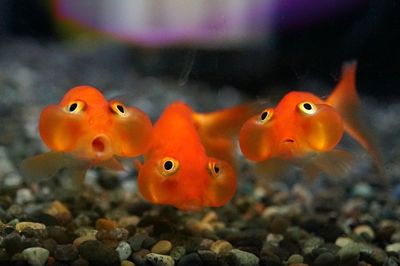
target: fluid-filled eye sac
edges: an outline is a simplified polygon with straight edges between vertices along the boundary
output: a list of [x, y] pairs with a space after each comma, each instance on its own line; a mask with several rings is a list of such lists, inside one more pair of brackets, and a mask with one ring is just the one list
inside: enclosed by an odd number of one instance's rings
[[240, 132], [239, 139], [240, 148], [245, 157], [250, 160], [255, 161], [261, 161], [267, 159], [271, 155], [273, 146], [273, 127], [274, 121], [269, 121], [268, 123], [262, 124], [259, 123], [259, 116], [255, 116], [247, 121], [242, 127]]
[[204, 202], [209, 206], [215, 207], [224, 205], [232, 198], [236, 191], [236, 187], [237, 183], [235, 171], [232, 166], [227, 163], [223, 161], [219, 161], [215, 159], [210, 159], [208, 166], [210, 174], [209, 183], [204, 195]]
[[340, 116], [334, 108], [328, 105], [324, 104], [320, 104], [316, 106], [318, 111], [311, 116], [305, 117], [302, 119], [303, 136], [306, 141], [311, 148], [317, 151], [328, 151], [336, 147], [336, 146], [340, 141], [343, 135], [344, 129], [342, 118]]
[[[131, 107], [125, 107], [117, 103], [113, 105], [115, 108], [114, 112], [119, 112], [122, 114], [115, 115], [112, 117], [113, 124], [110, 130], [113, 141], [113, 145], [116, 155], [126, 157], [132, 157], [140, 155], [146, 151], [150, 143], [152, 136], [152, 123], [145, 113], [137, 108]], [[120, 111], [123, 110], [123, 113]]]
[[[66, 113], [66, 109], [55, 105], [52, 105], [45, 108], [40, 115], [39, 126], [39, 132], [46, 145], [51, 149], [55, 151], [61, 151], [63, 152], [72, 151], [83, 134], [84, 117], [79, 113], [75, 113], [71, 116], [70, 112]], [[74, 102], [67, 108], [72, 109], [72, 113], [80, 108], [78, 102]]]

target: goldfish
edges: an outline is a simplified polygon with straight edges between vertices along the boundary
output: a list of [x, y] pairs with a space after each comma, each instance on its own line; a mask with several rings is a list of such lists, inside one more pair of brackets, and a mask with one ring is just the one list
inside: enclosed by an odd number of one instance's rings
[[281, 172], [279, 168], [286, 169], [288, 163], [293, 163], [301, 167], [311, 177], [322, 171], [332, 176], [343, 176], [350, 170], [355, 160], [351, 154], [337, 147], [345, 132], [355, 139], [372, 157], [382, 172], [382, 162], [380, 153], [369, 131], [362, 122], [360, 115], [360, 101], [356, 89], [355, 82], [356, 62], [344, 64], [339, 82], [326, 100], [311, 93], [300, 91], [293, 91], [286, 94], [274, 108], [267, 108], [257, 115], [245, 122], [240, 131], [239, 144], [243, 155], [250, 160], [256, 162], [263, 171]]
[[146, 114], [138, 108], [125, 106], [121, 101], [113, 100], [108, 101], [100, 91], [90, 86], [77, 86], [67, 92], [59, 104], [53, 104], [46, 107], [41, 111], [39, 122], [39, 129], [40, 137], [51, 151], [24, 160], [21, 166], [23, 173], [29, 177], [47, 177], [54, 176], [60, 169], [65, 168], [71, 171], [71, 174], [82, 180], [87, 169], [93, 166], [102, 166], [117, 170], [123, 170], [123, 165], [115, 158], [120, 157], [134, 157], [144, 153], [150, 143], [152, 130], [152, 123]]
[[149, 148], [145, 154], [143, 163], [135, 162], [138, 169], [138, 188], [143, 197], [153, 203], [160, 204], [172, 205], [181, 210], [198, 210], [206, 206], [217, 207], [224, 205], [232, 198], [236, 190], [236, 170], [232, 164], [234, 143], [233, 136], [238, 134], [241, 124], [251, 115], [252, 107], [246, 104], [210, 113], [196, 113], [185, 103], [177, 101], [167, 107], [153, 127], [153, 138]]

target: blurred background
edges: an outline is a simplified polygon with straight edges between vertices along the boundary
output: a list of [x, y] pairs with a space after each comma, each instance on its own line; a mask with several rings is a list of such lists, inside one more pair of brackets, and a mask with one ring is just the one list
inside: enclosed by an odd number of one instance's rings
[[400, 0], [250, 0], [246, 1], [220, 0], [189, 1], [179, 0], [155, 0], [151, 1], [137, 0], [63, 0], [45, 1], [1, 0], [0, 5], [0, 34], [3, 45], [11, 44], [9, 40], [21, 39], [33, 41], [42, 47], [48, 43], [60, 43], [69, 45], [87, 52], [112, 46], [116, 49], [107, 48], [104, 52], [113, 54], [104, 57], [106, 62], [98, 62], [113, 65], [121, 64], [121, 60], [135, 69], [135, 73], [140, 76], [165, 77], [177, 80], [180, 85], [190, 81], [199, 81], [213, 88], [231, 86], [251, 96], [269, 96], [275, 92], [272, 88], [283, 87], [287, 89], [309, 86], [312, 91], [317, 81], [333, 86], [337, 79], [341, 64], [346, 60], [357, 59], [359, 63], [358, 83], [363, 93], [384, 99], [398, 100], [400, 65]]

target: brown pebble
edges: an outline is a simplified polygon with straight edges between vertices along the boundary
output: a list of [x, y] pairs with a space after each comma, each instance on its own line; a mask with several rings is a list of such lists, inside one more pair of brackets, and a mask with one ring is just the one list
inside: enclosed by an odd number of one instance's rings
[[117, 222], [115, 222], [115, 221], [103, 218], [99, 218], [96, 222], [95, 228], [100, 231], [100, 230], [104, 230], [109, 231], [114, 229], [117, 228]]
[[121, 266], [135, 266], [135, 263], [132, 262], [127, 260], [123, 260], [122, 262], [121, 260]]
[[96, 239], [95, 235], [85, 235], [87, 236], [82, 236], [77, 238], [73, 241], [73, 245], [78, 248], [81, 244], [87, 241], [92, 240], [96, 240]]
[[154, 253], [165, 255], [169, 254], [172, 248], [172, 244], [170, 241], [166, 240], [160, 240], [151, 248], [151, 252]]
[[216, 253], [217, 254], [223, 254], [227, 253], [232, 250], [233, 247], [232, 246], [230, 243], [224, 240], [218, 240], [212, 244], [210, 248], [210, 250]]
[[44, 212], [54, 217], [62, 224], [67, 224], [70, 220], [71, 222], [72, 217], [71, 213], [67, 207], [62, 203], [60, 201], [56, 200], [57, 201], [53, 201], [51, 204]]
[[133, 226], [137, 226], [138, 222], [139, 224], [140, 218], [138, 216], [134, 216], [135, 215], [131, 216], [126, 216], [119, 219], [118, 222], [119, 227], [125, 227], [133, 225]]

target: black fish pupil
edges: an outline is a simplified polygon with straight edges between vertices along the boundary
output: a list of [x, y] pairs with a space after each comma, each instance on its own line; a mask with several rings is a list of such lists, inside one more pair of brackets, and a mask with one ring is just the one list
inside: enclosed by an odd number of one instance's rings
[[307, 103], [303, 104], [303, 107], [307, 110], [312, 110], [312, 108], [311, 104]]
[[69, 108], [69, 111], [72, 112], [76, 110], [78, 106], [78, 104], [76, 103], [72, 103]]
[[122, 113], [124, 113], [124, 107], [122, 105], [118, 105], [116, 106], [118, 110]]
[[168, 171], [172, 169], [173, 167], [173, 162], [171, 161], [166, 161], [164, 164], [164, 169]]
[[267, 118], [268, 114], [267, 110], [265, 113], [264, 111], [261, 115], [261, 120], [265, 120]]
[[218, 166], [214, 166], [214, 171], [217, 175], [219, 173], [220, 169]]

